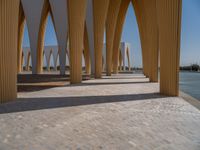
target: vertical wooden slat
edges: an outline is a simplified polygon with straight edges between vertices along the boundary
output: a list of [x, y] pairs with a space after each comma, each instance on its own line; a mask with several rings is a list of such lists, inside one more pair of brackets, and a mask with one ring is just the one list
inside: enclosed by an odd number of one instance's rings
[[70, 81], [72, 84], [75, 83], [80, 83], [82, 80], [82, 56], [83, 42], [84, 30], [85, 18], [86, 14], [87, 0], [68, 0], [68, 15], [69, 33], [69, 39], [70, 57]]
[[160, 92], [163, 94], [173, 96], [177, 96], [179, 93], [179, 70], [180, 48], [180, 40], [181, 22], [182, 0], [158, 0], [156, 1], [157, 5], [157, 12], [159, 31], [159, 38], [160, 60]]
[[17, 45], [18, 25], [18, 20], [19, 4], [19, 0], [1, 0], [0, 3], [0, 103], [2, 103], [10, 101], [16, 99], [17, 95], [16, 81], [17, 79]]

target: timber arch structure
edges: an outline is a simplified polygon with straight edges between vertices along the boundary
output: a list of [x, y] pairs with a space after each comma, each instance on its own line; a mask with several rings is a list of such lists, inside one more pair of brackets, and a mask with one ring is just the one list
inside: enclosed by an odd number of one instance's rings
[[[119, 61], [119, 49], [122, 30], [128, 6], [131, 2], [135, 12], [139, 30], [142, 50], [143, 73], [149, 78], [151, 82], [158, 82], [158, 57], [160, 52], [160, 93], [177, 97], [179, 89], [178, 83], [179, 79], [180, 40], [181, 28], [181, 20], [182, 0], [55, 0], [1, 0], [0, 3], [0, 66], [0, 101], [1, 103], [16, 99], [17, 95], [17, 90], [16, 86], [17, 78], [17, 72], [21, 72], [22, 54], [22, 43], [25, 20], [27, 24], [30, 41], [30, 49], [32, 64], [32, 74], [38, 74], [42, 72], [42, 68], [44, 45], [44, 38], [47, 19], [48, 14], [51, 14], [58, 42], [59, 52], [60, 68], [60, 74], [65, 74], [66, 53], [68, 53], [70, 66], [70, 81], [72, 84], [77, 83], [81, 83], [82, 79], [82, 56], [83, 50], [87, 69], [87, 73], [92, 75], [96, 78], [101, 78], [102, 74], [102, 50], [104, 45], [103, 41], [104, 35], [104, 29], [106, 29], [106, 74], [110, 76], [112, 72], [117, 73]], [[67, 51], [67, 45], [69, 42], [69, 51]]]

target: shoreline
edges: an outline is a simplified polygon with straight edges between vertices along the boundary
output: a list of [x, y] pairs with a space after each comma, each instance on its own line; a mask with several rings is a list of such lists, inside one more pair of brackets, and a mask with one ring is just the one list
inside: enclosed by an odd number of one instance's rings
[[200, 73], [200, 71], [191, 71], [183, 70], [178, 71], [181, 73], [181, 72], [188, 73]]
[[197, 99], [188, 94], [184, 93], [186, 92], [181, 91], [180, 92], [179, 96], [185, 100], [187, 102], [199, 110], [200, 110], [200, 101]]

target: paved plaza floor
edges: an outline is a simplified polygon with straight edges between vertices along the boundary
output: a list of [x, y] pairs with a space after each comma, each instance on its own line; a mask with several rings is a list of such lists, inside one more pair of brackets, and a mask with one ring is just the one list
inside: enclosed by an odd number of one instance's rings
[[18, 94], [19, 99], [17, 101], [0, 105], [0, 150], [75, 150], [73, 149], [82, 150], [104, 149], [107, 150], [200, 150], [200, 111], [180, 97], [168, 97], [159, 94], [159, 83], [149, 83], [147, 78], [139, 74], [121, 74], [96, 80], [86, 80], [81, 84], [71, 85], [67, 82], [63, 81], [55, 86], [48, 86], [43, 89], [25, 90], [21, 90]]

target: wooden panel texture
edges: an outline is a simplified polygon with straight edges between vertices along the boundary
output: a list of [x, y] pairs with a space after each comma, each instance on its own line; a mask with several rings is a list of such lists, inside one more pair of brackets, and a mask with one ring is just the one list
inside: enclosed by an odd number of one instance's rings
[[17, 44], [18, 28], [19, 0], [1, 0], [0, 3], [0, 103], [9, 102], [7, 101], [15, 100], [17, 96], [17, 89], [16, 85], [17, 77]]

